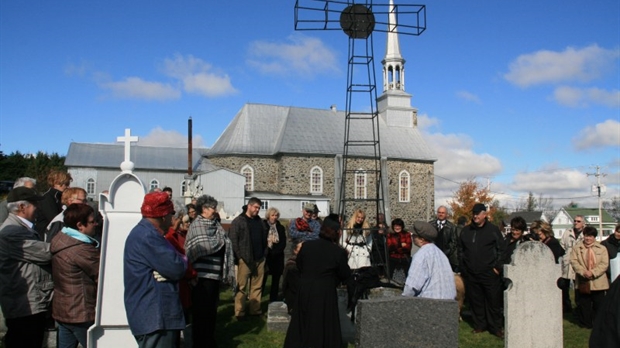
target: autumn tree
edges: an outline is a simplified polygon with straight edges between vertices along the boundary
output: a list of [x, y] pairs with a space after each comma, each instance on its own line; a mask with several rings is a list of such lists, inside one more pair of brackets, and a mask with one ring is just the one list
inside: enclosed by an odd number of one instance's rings
[[488, 188], [481, 185], [473, 178], [472, 178], [460, 184], [459, 189], [454, 194], [452, 200], [448, 201], [448, 204], [451, 208], [453, 221], [457, 219], [461, 216], [465, 216], [471, 221], [473, 206], [477, 203], [482, 203], [487, 205], [489, 220], [493, 221], [494, 214], [497, 208], [492, 205], [494, 198], [490, 193]]

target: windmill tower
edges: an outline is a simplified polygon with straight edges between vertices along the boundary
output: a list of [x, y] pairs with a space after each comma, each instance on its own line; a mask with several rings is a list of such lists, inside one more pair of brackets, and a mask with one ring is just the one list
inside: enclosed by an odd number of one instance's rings
[[[380, 142], [379, 117], [383, 117], [387, 124], [394, 125], [413, 123], [412, 109], [409, 105], [411, 96], [404, 92], [404, 60], [400, 54], [398, 34], [419, 36], [426, 28], [426, 13], [424, 5], [396, 4], [391, 0], [386, 4], [373, 4], [373, 0], [359, 1], [297, 0], [295, 6], [295, 30], [342, 30], [348, 37], [348, 58], [344, 142], [340, 168], [335, 169], [340, 172], [339, 197], [336, 203], [337, 211], [345, 218], [350, 217], [356, 208], [361, 208], [370, 216], [385, 213], [384, 200], [387, 195], [387, 188], [384, 183]], [[386, 55], [383, 61], [383, 93], [379, 99], [377, 93], [372, 31], [386, 32], [388, 36]]]

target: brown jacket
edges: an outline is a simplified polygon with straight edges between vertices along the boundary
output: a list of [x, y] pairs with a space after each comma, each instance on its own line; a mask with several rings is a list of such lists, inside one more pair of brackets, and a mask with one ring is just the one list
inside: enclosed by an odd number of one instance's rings
[[[605, 290], [609, 289], [609, 284], [606, 273], [609, 263], [607, 249], [598, 242], [595, 241], [592, 247], [596, 258], [596, 265], [592, 271], [594, 279], [590, 280], [590, 290], [595, 291]], [[576, 274], [582, 276], [582, 277], [576, 277], [578, 283], [583, 276], [587, 269], [586, 264], [587, 249], [582, 240], [573, 246], [570, 258], [570, 263]]]
[[52, 310], [52, 315], [55, 320], [65, 323], [84, 323], [94, 321], [96, 304], [100, 257], [99, 250], [93, 244], [89, 244], [73, 238], [60, 231], [51, 241], [52, 263], [52, 268], [54, 284], [54, 292]]

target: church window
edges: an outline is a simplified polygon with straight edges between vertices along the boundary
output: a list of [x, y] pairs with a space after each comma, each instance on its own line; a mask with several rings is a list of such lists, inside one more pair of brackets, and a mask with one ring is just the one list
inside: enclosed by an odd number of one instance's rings
[[362, 170], [364, 169], [359, 169], [359, 170], [355, 172], [355, 199], [366, 199], [367, 197], [367, 177], [366, 172]]
[[253, 183], [254, 176], [254, 172], [252, 167], [248, 165], [244, 165], [241, 170], [241, 174], [245, 177], [245, 190], [248, 191], [252, 191], [254, 190]]
[[317, 166], [316, 166], [311, 169], [310, 174], [310, 193], [313, 194], [322, 194], [323, 192], [323, 172], [321, 168]]
[[409, 202], [410, 200], [410, 174], [406, 171], [404, 170], [400, 172], [399, 177], [399, 202]]
[[261, 210], [265, 210], [269, 209], [269, 201], [265, 200], [261, 200]]
[[159, 188], [159, 181], [157, 179], [153, 179], [150, 181], [149, 190], [150, 191], [151, 191], [157, 188]]
[[88, 178], [86, 188], [87, 194], [91, 195], [95, 194], [95, 180], [92, 178]]

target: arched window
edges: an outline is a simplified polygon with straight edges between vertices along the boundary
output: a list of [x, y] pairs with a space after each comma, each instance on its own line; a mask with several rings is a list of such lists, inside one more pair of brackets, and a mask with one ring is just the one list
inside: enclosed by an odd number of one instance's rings
[[149, 190], [150, 191], [151, 191], [157, 188], [159, 188], [159, 181], [157, 179], [153, 179], [150, 181]]
[[355, 193], [355, 199], [366, 199], [367, 197], [367, 176], [366, 172], [362, 169], [360, 167], [355, 173], [355, 185], [354, 189]]
[[317, 166], [316, 166], [311, 169], [310, 174], [310, 193], [313, 194], [322, 194], [323, 192], [323, 172], [321, 168]]
[[245, 177], [245, 190], [248, 191], [252, 191], [254, 190], [253, 183], [254, 176], [254, 172], [252, 167], [248, 165], [244, 165], [241, 170], [241, 174]]
[[92, 178], [88, 178], [86, 188], [87, 194], [91, 195], [95, 194], [96, 189], [95, 186], [95, 180]]
[[399, 177], [399, 202], [409, 202], [410, 200], [410, 174], [405, 170], [404, 170], [400, 172]]

